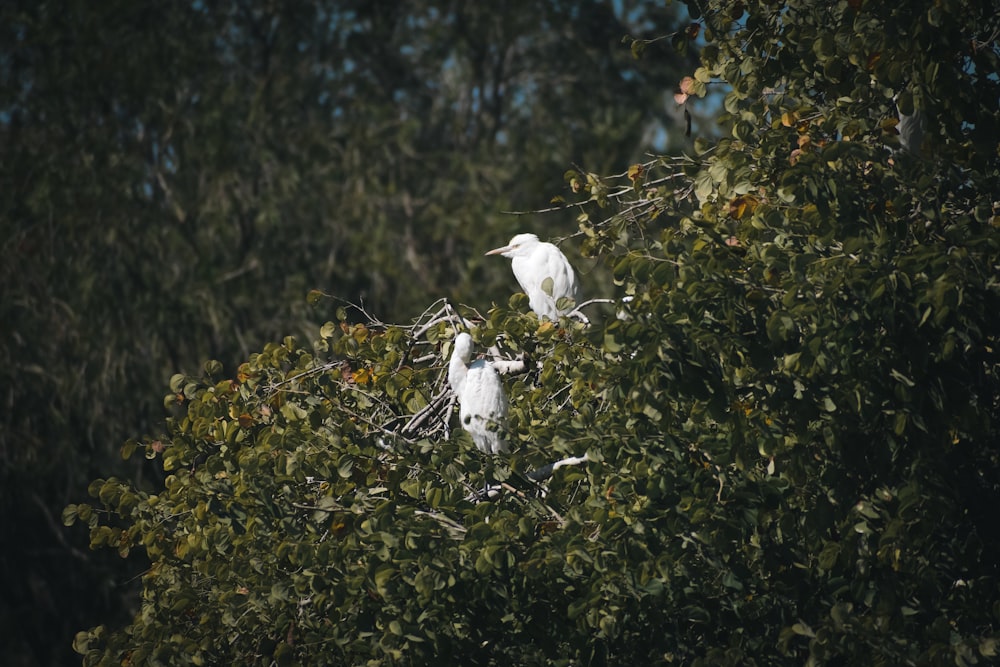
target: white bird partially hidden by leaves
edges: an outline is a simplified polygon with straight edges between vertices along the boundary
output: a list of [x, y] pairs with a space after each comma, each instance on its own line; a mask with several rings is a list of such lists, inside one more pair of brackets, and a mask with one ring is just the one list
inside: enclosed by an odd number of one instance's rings
[[897, 106], [898, 123], [897, 128], [900, 144], [903, 150], [919, 156], [922, 147], [927, 123], [924, 111], [915, 107], [912, 92], [904, 91], [893, 98]]
[[491, 250], [486, 255], [500, 255], [512, 259], [512, 270], [519, 284], [529, 299], [529, 306], [540, 318], [547, 317], [552, 320], [557, 320], [558, 316], [568, 314], [569, 310], [558, 310], [556, 303], [565, 296], [578, 302], [579, 298], [579, 290], [575, 273], [565, 255], [553, 244], [540, 241], [535, 234], [518, 234], [511, 239], [508, 245]]
[[490, 454], [507, 453], [508, 447], [502, 436], [501, 429], [508, 413], [508, 401], [497, 371], [490, 362], [482, 359], [472, 362], [473, 342], [469, 334], [464, 332], [456, 336], [449, 364], [448, 378], [450, 386], [456, 395], [460, 406], [460, 418], [462, 426], [470, 435], [479, 451]]

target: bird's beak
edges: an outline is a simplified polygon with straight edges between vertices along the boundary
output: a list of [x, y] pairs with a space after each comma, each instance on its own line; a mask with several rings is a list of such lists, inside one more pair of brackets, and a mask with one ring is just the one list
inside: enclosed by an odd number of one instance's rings
[[485, 256], [502, 254], [511, 250], [513, 248], [509, 245], [505, 246], [491, 250], [485, 253]]

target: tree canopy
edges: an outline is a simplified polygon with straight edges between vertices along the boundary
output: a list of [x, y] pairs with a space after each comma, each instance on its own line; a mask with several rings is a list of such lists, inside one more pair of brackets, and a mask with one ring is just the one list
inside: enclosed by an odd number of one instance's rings
[[[686, 153], [597, 168], [580, 161], [565, 173], [565, 210], [575, 218], [579, 251], [602, 262], [616, 286], [615, 316], [540, 322], [519, 293], [494, 305], [454, 306], [446, 293], [405, 326], [339, 308], [311, 345], [291, 337], [269, 343], [229, 374], [217, 361], [171, 380], [167, 437], [130, 439], [123, 452], [160, 461], [166, 474], [162, 487], [147, 491], [114, 477], [91, 483], [92, 501], [68, 506], [63, 519], [89, 525], [92, 545], [146, 554], [141, 609], [126, 628], [82, 631], [75, 642], [86, 663], [434, 664], [460, 660], [466, 664], [977, 664], [995, 659], [1000, 641], [1000, 531], [992, 514], [1000, 497], [1000, 453], [995, 436], [1000, 390], [996, 313], [1000, 305], [1000, 19], [986, 2], [931, 0], [900, 7], [860, 0], [690, 0], [690, 26], [671, 34], [633, 36], [632, 51], [650, 62], [654, 43], [699, 53], [700, 65], [677, 82], [676, 101], [691, 106], [716, 89], [722, 139], [697, 138]], [[451, 341], [460, 328], [501, 359], [522, 359], [524, 371], [507, 374], [509, 456], [484, 460], [454, 419], [445, 377]], [[504, 493], [484, 503], [476, 494], [489, 464]], [[532, 473], [559, 459], [586, 457], [536, 484]]]

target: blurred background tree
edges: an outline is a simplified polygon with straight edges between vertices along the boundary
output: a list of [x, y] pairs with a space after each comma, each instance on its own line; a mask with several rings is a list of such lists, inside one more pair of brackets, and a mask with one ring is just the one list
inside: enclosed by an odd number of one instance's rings
[[310, 288], [359, 303], [388, 321], [406, 321], [439, 296], [486, 305], [512, 291], [508, 265], [480, 257], [519, 230], [560, 237], [576, 229], [571, 217], [528, 219], [501, 214], [503, 210], [540, 208], [565, 187], [561, 174], [573, 163], [603, 174], [637, 159], [652, 145], [664, 150], [674, 84], [689, 66], [666, 48], [650, 66], [635, 60], [621, 38], [661, 35], [677, 23], [677, 9], [657, 2], [524, 1], [499, 10], [480, 3], [447, 1], [389, 2], [32, 2], [17, 0], [0, 6], [0, 318], [3, 322], [0, 352], [0, 500], [7, 539], [0, 565], [0, 624], [6, 665], [65, 664], [75, 630], [134, 612], [130, 579], [142, 565], [122, 568], [64, 533], [57, 519], [63, 505], [82, 496], [88, 480], [114, 471], [142, 486], [162, 473], [135, 463], [126, 468], [117, 454], [125, 436], [158, 433], [162, 419], [161, 391], [173, 372], [196, 373], [204, 360], [217, 357], [231, 369], [265, 341], [294, 332], [314, 337], [318, 319], [304, 299]]

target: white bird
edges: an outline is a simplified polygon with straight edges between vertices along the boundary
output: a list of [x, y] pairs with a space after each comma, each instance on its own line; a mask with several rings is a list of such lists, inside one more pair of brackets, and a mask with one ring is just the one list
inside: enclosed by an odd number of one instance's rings
[[456, 336], [449, 364], [448, 381], [459, 401], [461, 425], [469, 432], [477, 448], [482, 452], [494, 454], [508, 451], [507, 443], [503, 440], [500, 430], [507, 416], [508, 402], [497, 371], [490, 362], [481, 359], [471, 363], [473, 342], [469, 334], [464, 332]]
[[912, 114], [904, 114], [900, 111], [898, 114], [899, 121], [897, 127], [900, 144], [903, 150], [915, 154], [919, 154], [922, 148], [926, 124], [925, 116], [921, 109], [915, 109]]
[[508, 245], [491, 250], [485, 255], [495, 255], [499, 254], [512, 260], [512, 270], [520, 286], [528, 297], [531, 309], [540, 317], [547, 317], [553, 321], [561, 314], [566, 314], [569, 310], [559, 310], [556, 305], [559, 299], [568, 297], [578, 302], [579, 292], [575, 272], [563, 253], [553, 243], [541, 242], [535, 234], [518, 234], [511, 239]]
[[[907, 92], [906, 97], [907, 101], [904, 105], [899, 98], [904, 97], [902, 92], [897, 94], [892, 98], [897, 105], [898, 124], [897, 129], [899, 136], [899, 140], [902, 150], [914, 154], [920, 154], [927, 123], [925, 115], [922, 109], [914, 107], [912, 94]], [[907, 114], [902, 111], [903, 107], [910, 109], [911, 113]]]

